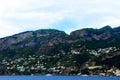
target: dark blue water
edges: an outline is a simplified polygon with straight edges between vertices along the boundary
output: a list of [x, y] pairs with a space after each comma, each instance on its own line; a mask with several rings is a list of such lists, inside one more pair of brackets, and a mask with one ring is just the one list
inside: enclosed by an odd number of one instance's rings
[[103, 77], [99, 76], [101, 77], [97, 76], [0, 76], [0, 80], [120, 80], [120, 77]]

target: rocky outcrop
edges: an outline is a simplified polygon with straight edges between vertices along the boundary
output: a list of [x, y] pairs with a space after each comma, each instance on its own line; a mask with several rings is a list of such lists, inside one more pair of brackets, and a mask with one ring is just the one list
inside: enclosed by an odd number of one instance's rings
[[88, 40], [86, 41], [99, 40], [105, 40], [109, 39], [112, 35], [112, 28], [110, 26], [106, 26], [100, 29], [87, 28], [75, 31], [71, 32], [70, 36], [72, 36], [72, 38], [80, 39], [84, 41]]
[[46, 30], [48, 29], [44, 30], [40, 30], [34, 31], [30, 31], [18, 34], [8, 37], [7, 37], [0, 39], [0, 46], [1, 44], [0, 49], [1, 51], [7, 49], [14, 49], [26, 47], [29, 46], [27, 47], [34, 46], [40, 46], [44, 44], [44, 43], [48, 43], [51, 42], [51, 44], [56, 44], [60, 42], [63, 43], [61, 42], [65, 42], [61, 40], [63, 39], [68, 35], [66, 34], [62, 31], [55, 30], [51, 29]]

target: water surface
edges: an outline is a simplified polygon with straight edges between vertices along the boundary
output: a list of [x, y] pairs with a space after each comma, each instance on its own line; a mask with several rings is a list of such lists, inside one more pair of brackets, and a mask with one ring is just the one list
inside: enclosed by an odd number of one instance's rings
[[109, 77], [95, 76], [0, 76], [0, 80], [120, 80], [120, 77]]

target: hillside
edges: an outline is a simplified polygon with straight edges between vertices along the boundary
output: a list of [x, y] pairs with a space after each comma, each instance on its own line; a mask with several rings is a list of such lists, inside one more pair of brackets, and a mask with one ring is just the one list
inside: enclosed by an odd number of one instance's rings
[[35, 31], [29, 31], [13, 35], [8, 37], [2, 38], [0, 40], [0, 74], [3, 75], [32, 75], [30, 74], [41, 75], [49, 74], [58, 75], [81, 75], [85, 74], [90, 75], [112, 75], [119, 76], [117, 72], [116, 71], [120, 72], [120, 27], [112, 28], [110, 26], [106, 26], [104, 27], [99, 29], [87, 28], [82, 29], [71, 32], [70, 35], [67, 34], [63, 31], [56, 30], [54, 29], [43, 29]]

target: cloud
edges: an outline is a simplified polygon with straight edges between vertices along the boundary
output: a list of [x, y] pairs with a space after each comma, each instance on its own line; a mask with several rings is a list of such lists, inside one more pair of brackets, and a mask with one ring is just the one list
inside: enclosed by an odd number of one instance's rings
[[120, 18], [116, 17], [105, 17], [103, 23], [100, 24], [102, 25], [106, 25], [107, 24], [113, 27], [120, 26]]
[[116, 0], [112, 1], [114, 0], [0, 0], [0, 29], [1, 27], [0, 33], [0, 37], [3, 37], [15, 34], [23, 31], [40, 29], [47, 28], [53, 28], [63, 30], [68, 30], [65, 32], [69, 33], [74, 30], [82, 28], [89, 27], [99, 28], [103, 26], [108, 25], [115, 26], [115, 27], [120, 25], [120, 16], [119, 18], [120, 10], [119, 12], [120, 4], [119, 6], [120, 1]]
[[[6, 22], [2, 21], [4, 22], [0, 21], [0, 37], [4, 37], [10, 35], [11, 34], [15, 34], [19, 32], [22, 32], [22, 29], [15, 26], [15, 25], [8, 22]], [[7, 27], [4, 27], [5, 26]]]

